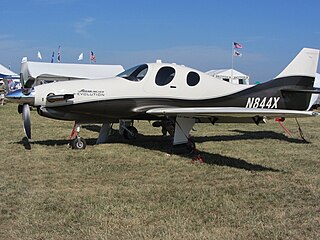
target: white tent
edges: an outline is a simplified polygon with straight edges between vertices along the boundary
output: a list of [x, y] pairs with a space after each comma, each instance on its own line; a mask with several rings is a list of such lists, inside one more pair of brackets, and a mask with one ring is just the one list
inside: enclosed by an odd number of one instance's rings
[[12, 91], [21, 88], [21, 85], [19, 79], [21, 77], [14, 72], [0, 64], [0, 86], [1, 90], [0, 91], [3, 91], [5, 88], [7, 92], [10, 91]]
[[212, 70], [205, 72], [209, 75], [222, 80], [227, 81], [234, 84], [244, 84], [248, 85], [249, 83], [249, 76], [242, 73], [234, 69], [221, 69], [219, 70]]
[[1, 79], [8, 76], [17, 76], [17, 74], [9, 69], [5, 67], [1, 64], [0, 65], [0, 79]]

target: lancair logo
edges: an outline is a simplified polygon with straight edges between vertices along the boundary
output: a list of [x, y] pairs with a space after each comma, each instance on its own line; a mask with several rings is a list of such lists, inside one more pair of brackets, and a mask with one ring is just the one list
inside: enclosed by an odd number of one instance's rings
[[76, 94], [79, 96], [94, 97], [101, 97], [105, 96], [105, 91], [101, 90], [92, 90], [86, 89], [82, 89]]

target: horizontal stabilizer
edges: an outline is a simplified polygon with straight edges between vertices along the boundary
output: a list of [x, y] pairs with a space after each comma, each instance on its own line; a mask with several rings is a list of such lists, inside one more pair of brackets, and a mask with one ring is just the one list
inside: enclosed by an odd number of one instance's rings
[[310, 89], [281, 89], [281, 91], [285, 92], [289, 92], [304, 93], [309, 93], [316, 94], [320, 94], [320, 88], [314, 88]]

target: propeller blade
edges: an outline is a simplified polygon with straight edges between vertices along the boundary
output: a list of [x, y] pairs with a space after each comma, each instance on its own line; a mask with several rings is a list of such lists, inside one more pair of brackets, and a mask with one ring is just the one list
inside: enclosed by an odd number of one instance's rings
[[22, 109], [22, 114], [23, 126], [25, 134], [28, 139], [31, 139], [31, 125], [30, 112], [30, 108], [28, 104], [23, 104]]

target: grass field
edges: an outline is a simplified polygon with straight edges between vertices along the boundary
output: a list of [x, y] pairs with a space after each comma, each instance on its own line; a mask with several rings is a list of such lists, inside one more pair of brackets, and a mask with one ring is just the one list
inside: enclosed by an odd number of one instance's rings
[[320, 239], [320, 118], [300, 119], [300, 124], [309, 143], [300, 140], [295, 120], [286, 120], [285, 125], [292, 131], [293, 137], [287, 136], [277, 123], [271, 120], [267, 125], [239, 124], [195, 125], [196, 130], [192, 134], [200, 152], [205, 159], [205, 164], [191, 164], [192, 156], [170, 154], [170, 139], [161, 137], [159, 129], [152, 128], [148, 122], [136, 122], [140, 135], [136, 141], [127, 141], [116, 135], [112, 136], [109, 144], [93, 145], [98, 135], [92, 126], [83, 127], [81, 134], [88, 142], [87, 149], [80, 151], [72, 150], [67, 147], [68, 139], [73, 123], [42, 118], [32, 111], [32, 128], [33, 139], [30, 150], [26, 150], [24, 146], [21, 116], [17, 113], [15, 104], [8, 104], [0, 108], [0, 239]]

